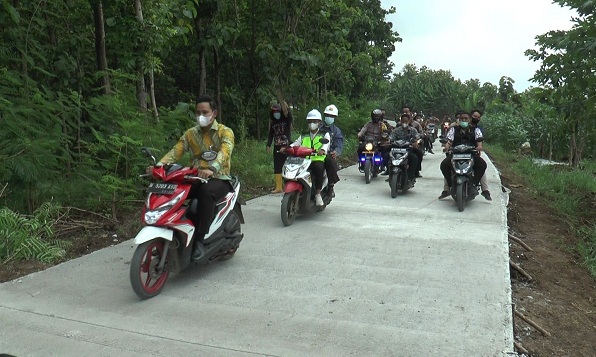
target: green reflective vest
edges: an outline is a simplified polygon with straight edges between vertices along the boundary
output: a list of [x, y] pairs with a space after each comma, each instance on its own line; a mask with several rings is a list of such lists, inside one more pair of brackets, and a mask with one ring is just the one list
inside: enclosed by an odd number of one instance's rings
[[[314, 136], [314, 140], [311, 141], [310, 133], [305, 135], [304, 134], [301, 144], [301, 146], [306, 147], [308, 147], [317, 151], [322, 148], [323, 144], [319, 141], [323, 138], [324, 138], [324, 134], [318, 133]], [[326, 156], [327, 155], [313, 155], [306, 157], [314, 161], [324, 161]]]

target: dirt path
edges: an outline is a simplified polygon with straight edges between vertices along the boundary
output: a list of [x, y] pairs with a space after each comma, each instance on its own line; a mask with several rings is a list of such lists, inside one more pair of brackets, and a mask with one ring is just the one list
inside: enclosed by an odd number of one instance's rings
[[512, 281], [513, 301], [517, 311], [538, 324], [551, 335], [546, 336], [519, 318], [515, 318], [515, 339], [528, 351], [530, 356], [541, 357], [547, 356], [592, 357], [596, 356], [596, 282], [582, 265], [580, 257], [571, 251], [578, 241], [574, 236], [569, 224], [559, 216], [540, 199], [535, 197], [524, 184], [523, 179], [516, 176], [507, 168], [495, 163], [499, 168], [503, 185], [511, 190], [508, 217], [510, 232], [532, 248], [533, 252], [527, 251], [517, 243], [510, 243], [510, 259], [531, 275], [532, 281], [512, 269]]

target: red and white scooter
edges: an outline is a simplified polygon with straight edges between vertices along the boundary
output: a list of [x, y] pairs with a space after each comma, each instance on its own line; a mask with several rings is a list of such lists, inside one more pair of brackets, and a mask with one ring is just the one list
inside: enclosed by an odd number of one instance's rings
[[311, 174], [308, 170], [312, 161], [305, 157], [317, 154], [314, 149], [297, 146], [286, 148], [284, 153], [288, 156], [284, 164], [282, 171], [282, 175], [284, 182], [284, 193], [281, 205], [281, 218], [284, 225], [289, 226], [293, 223], [297, 214], [323, 211], [332, 199], [328, 192], [327, 186], [328, 182], [327, 177], [325, 172], [321, 195], [325, 206], [317, 207], [315, 201], [315, 193], [314, 186]]
[[[145, 299], [155, 296], [160, 293], [170, 274], [180, 272], [191, 263], [193, 244], [194, 223], [186, 217], [187, 211], [197, 210], [197, 199], [187, 199], [193, 182], [208, 181], [197, 176], [197, 169], [174, 164], [153, 168], [152, 174], [143, 176], [150, 176], [157, 181], [150, 183], [147, 189], [148, 193], [142, 215], [142, 220], [145, 225], [133, 240], [138, 245], [131, 260], [130, 277], [132, 288], [140, 298]], [[240, 181], [235, 179], [230, 182], [232, 188], [228, 194], [216, 204], [216, 215], [203, 242], [203, 254], [197, 263], [205, 263], [232, 258], [238, 248], [243, 236], [240, 225], [244, 222], [239, 200]], [[216, 157], [216, 153], [210, 151], [203, 154], [203, 159], [210, 161]], [[143, 152], [152, 158], [155, 165], [155, 158], [147, 148], [142, 148]]]

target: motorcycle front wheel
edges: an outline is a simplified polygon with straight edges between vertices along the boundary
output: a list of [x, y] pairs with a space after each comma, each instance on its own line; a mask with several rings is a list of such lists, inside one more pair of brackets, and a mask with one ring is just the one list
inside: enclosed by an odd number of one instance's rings
[[398, 193], [398, 185], [399, 173], [393, 173], [390, 180], [391, 196], [392, 198], [396, 198], [396, 197]]
[[282, 199], [281, 210], [281, 219], [284, 225], [288, 226], [294, 223], [295, 218], [297, 214], [296, 204], [298, 199], [298, 191], [293, 191], [295, 192], [285, 193]]
[[165, 254], [164, 248], [165, 244], [165, 239], [157, 238], [146, 242], [138, 246], [135, 251], [132, 258], [130, 268], [130, 278], [132, 287], [135, 293], [142, 299], [147, 299], [155, 296], [159, 294], [167, 281], [169, 273], [166, 269], [159, 271], [158, 266], [162, 256]]
[[466, 183], [465, 182], [457, 185], [456, 190], [456, 198], [458, 210], [459, 212], [463, 212], [465, 208], [465, 201], [464, 192]]
[[365, 162], [364, 168], [365, 180], [366, 184], [368, 184], [371, 182], [372, 170], [372, 161], [368, 159]]

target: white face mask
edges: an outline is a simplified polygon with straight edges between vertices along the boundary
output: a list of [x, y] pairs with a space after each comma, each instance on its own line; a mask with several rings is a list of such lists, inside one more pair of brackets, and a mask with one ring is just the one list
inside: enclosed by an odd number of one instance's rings
[[409, 127], [408, 126], [408, 123], [402, 123], [402, 127], [405, 128]]
[[316, 130], [318, 127], [318, 123], [309, 123], [308, 125], [310, 130]]
[[273, 112], [273, 117], [277, 120], [279, 120], [281, 117], [281, 113], [275, 112], [274, 114]]
[[334, 117], [327, 116], [326, 118], [325, 116], [325, 123], [330, 126], [331, 125], [334, 123]]
[[208, 116], [208, 117], [201, 115], [197, 115], [196, 117], [198, 125], [202, 127], [206, 127], [210, 124], [212, 116]]

